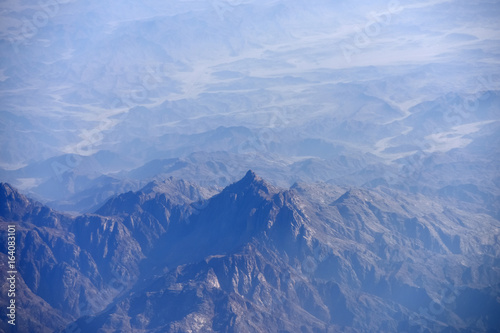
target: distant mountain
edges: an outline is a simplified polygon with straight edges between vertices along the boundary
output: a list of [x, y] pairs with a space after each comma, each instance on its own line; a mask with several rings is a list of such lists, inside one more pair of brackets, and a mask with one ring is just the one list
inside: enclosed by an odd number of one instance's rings
[[500, 221], [486, 214], [475, 213], [456, 205], [420, 194], [412, 194], [380, 186], [376, 189], [342, 188], [324, 183], [296, 184], [287, 190], [272, 186], [250, 170], [241, 180], [232, 184], [217, 194], [184, 181], [172, 179], [150, 183], [139, 192], [129, 192], [112, 198], [94, 214], [74, 218], [51, 211], [19, 194], [7, 184], [2, 184], [2, 233], [6, 224], [14, 222], [18, 225], [19, 253], [19, 276], [26, 294], [20, 297], [21, 304], [32, 310], [19, 316], [22, 329], [45, 327], [45, 331], [68, 329], [86, 331], [110, 330], [166, 332], [319, 331], [439, 331], [494, 331], [500, 329], [498, 318], [500, 282], [498, 258]]
[[[417, 101], [403, 111], [384, 99], [367, 94], [365, 90], [373, 87], [366, 83], [331, 83], [302, 92], [304, 98], [316, 98], [319, 104], [294, 106], [282, 96], [249, 93], [240, 99], [231, 95], [220, 101], [217, 96], [204, 95], [198, 100], [165, 101], [163, 106], [153, 107], [136, 106], [129, 111], [112, 116], [110, 122], [117, 122], [114, 127], [95, 135], [103, 140], [93, 144], [94, 153], [88, 156], [77, 154], [65, 154], [29, 162], [24, 166], [13, 169], [0, 169], [0, 179], [13, 185], [54, 209], [75, 213], [92, 212], [113, 195], [128, 191], [136, 191], [154, 179], [165, 179], [171, 176], [188, 180], [203, 186], [227, 186], [247, 170], [251, 168], [277, 186], [287, 187], [296, 182], [326, 181], [333, 184], [375, 187], [381, 185], [412, 191], [431, 191], [435, 194], [444, 187], [472, 184], [498, 198], [498, 172], [499, 120], [496, 112], [500, 99], [497, 90], [481, 91], [475, 94], [449, 93], [434, 99]], [[248, 119], [250, 113], [229, 111], [240, 104], [253, 108], [250, 100], [259, 97], [281, 103], [279, 107], [262, 106], [262, 110], [251, 116], [255, 123]], [[172, 109], [183, 114], [195, 107], [203, 109], [208, 106], [221, 109], [212, 116], [202, 115], [182, 120], [164, 119]], [[20, 122], [22, 130], [32, 122], [5, 112], [6, 121]], [[233, 124], [234, 117], [241, 117], [240, 121]], [[308, 115], [303, 119], [297, 116], [304, 113]], [[487, 202], [489, 208], [495, 203]], [[226, 126], [215, 125], [227, 122]]]
[[87, 212], [97, 208], [112, 195], [128, 190], [138, 190], [142, 184], [131, 179], [123, 180], [111, 174], [116, 171], [120, 171], [127, 168], [131, 161], [120, 157], [115, 153], [107, 151], [100, 151], [90, 156], [83, 156], [75, 154], [65, 154], [39, 162], [35, 162], [15, 170], [0, 170], [0, 177], [4, 181], [18, 185], [22, 190], [53, 208], [60, 210], [72, 212]]

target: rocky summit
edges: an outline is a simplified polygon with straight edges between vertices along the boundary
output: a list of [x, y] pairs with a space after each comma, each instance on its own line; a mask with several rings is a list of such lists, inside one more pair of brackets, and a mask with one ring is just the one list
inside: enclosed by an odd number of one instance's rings
[[[323, 183], [295, 184], [287, 190], [273, 186], [249, 170], [243, 178], [217, 193], [175, 178], [148, 184], [140, 191], [121, 194], [112, 198], [93, 214], [71, 216], [56, 212], [24, 196], [7, 184], [1, 184], [1, 238], [6, 238], [7, 225], [15, 224], [17, 229], [18, 311], [18, 332], [407, 332], [494, 332], [500, 328], [500, 221], [491, 214], [466, 210], [434, 197], [403, 192], [381, 186], [374, 188], [344, 188]], [[2, 242], [2, 265], [6, 264], [6, 244]], [[1, 329], [7, 331], [7, 318], [2, 318]], [[2, 269], [2, 281], [6, 281], [6, 269]], [[8, 306], [3, 298], [1, 307]]]

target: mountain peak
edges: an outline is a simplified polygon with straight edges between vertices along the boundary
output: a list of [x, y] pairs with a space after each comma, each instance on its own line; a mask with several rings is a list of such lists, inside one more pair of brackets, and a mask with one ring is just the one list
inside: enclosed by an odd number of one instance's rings
[[0, 198], [2, 202], [7, 203], [7, 201], [23, 202], [27, 205], [29, 201], [25, 196], [21, 194], [13, 187], [10, 184], [6, 183], [0, 183]]
[[207, 199], [217, 193], [213, 188], [208, 188], [202, 187], [197, 184], [170, 176], [167, 178], [158, 178], [149, 183], [141, 189], [141, 192], [145, 194], [149, 198], [153, 197], [158, 194], [161, 193], [165, 194], [171, 200], [179, 204], [189, 202]]
[[8, 183], [0, 182], [0, 190], [3, 192], [18, 192]]
[[228, 186], [224, 191], [231, 193], [253, 193], [261, 196], [266, 197], [273, 194], [277, 192], [275, 188], [260, 177], [256, 173], [251, 170], [249, 170], [242, 179]]
[[146, 202], [153, 202], [158, 199], [165, 202], [170, 200], [170, 204], [177, 205], [184, 205], [206, 199], [216, 194], [215, 190], [201, 187], [193, 183], [170, 176], [167, 178], [159, 178], [152, 181], [147, 184], [140, 190], [135, 192], [131, 191], [121, 194], [110, 199], [100, 208], [96, 212], [96, 214], [108, 216], [122, 214], [120, 213], [131, 214], [137, 211], [142, 211], [142, 205]]
[[259, 180], [263, 180], [261, 178], [257, 176], [255, 172], [250, 169], [251, 170], [248, 170], [243, 179], [247, 179], [251, 181]]
[[21, 218], [32, 205], [32, 202], [13, 187], [7, 183], [0, 183], [0, 217], [8, 219], [17, 220]]
[[335, 199], [335, 204], [339, 204], [349, 202], [358, 202], [358, 203], [367, 201], [368, 200], [367, 195], [365, 192], [359, 189], [349, 189], [336, 200]]

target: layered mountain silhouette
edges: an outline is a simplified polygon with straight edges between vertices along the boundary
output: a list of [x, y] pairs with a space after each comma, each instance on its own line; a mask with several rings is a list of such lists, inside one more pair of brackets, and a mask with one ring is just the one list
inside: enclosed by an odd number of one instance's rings
[[[18, 332], [372, 332], [425, 332], [496, 331], [500, 329], [500, 260], [500, 221], [485, 213], [475, 212], [420, 194], [413, 194], [380, 186], [376, 189], [344, 188], [323, 183], [294, 185], [288, 189], [274, 187], [249, 170], [244, 177], [218, 193], [175, 178], [150, 183], [138, 192], [128, 192], [111, 198], [94, 213], [74, 217], [56, 212], [27, 198], [5, 183], [0, 186], [1, 237], [5, 240], [6, 226], [15, 223], [17, 227], [19, 324]], [[5, 245], [2, 241], [1, 266], [6, 264]], [[8, 330], [6, 318], [2, 317], [1, 329]]]

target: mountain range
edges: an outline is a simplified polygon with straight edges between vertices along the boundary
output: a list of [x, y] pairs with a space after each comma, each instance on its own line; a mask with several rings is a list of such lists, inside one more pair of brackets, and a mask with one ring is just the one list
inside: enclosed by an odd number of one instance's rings
[[[19, 319], [18, 331], [57, 332], [298, 332], [362, 332], [385, 331], [412, 332], [439, 332], [498, 331], [500, 327], [499, 313], [500, 269], [500, 221], [490, 214], [419, 193], [410, 193], [380, 185], [374, 188], [337, 186], [326, 183], [297, 183], [286, 190], [272, 185], [249, 170], [242, 179], [218, 191], [173, 178], [152, 182], [136, 192], [127, 192], [113, 197], [93, 213], [75, 216], [60, 213], [27, 198], [3, 182], [0, 191], [2, 233], [6, 232], [6, 224], [16, 224], [18, 241]], [[5, 253], [2, 248], [2, 264], [6, 263]], [[1, 329], [6, 330], [5, 317]]]

